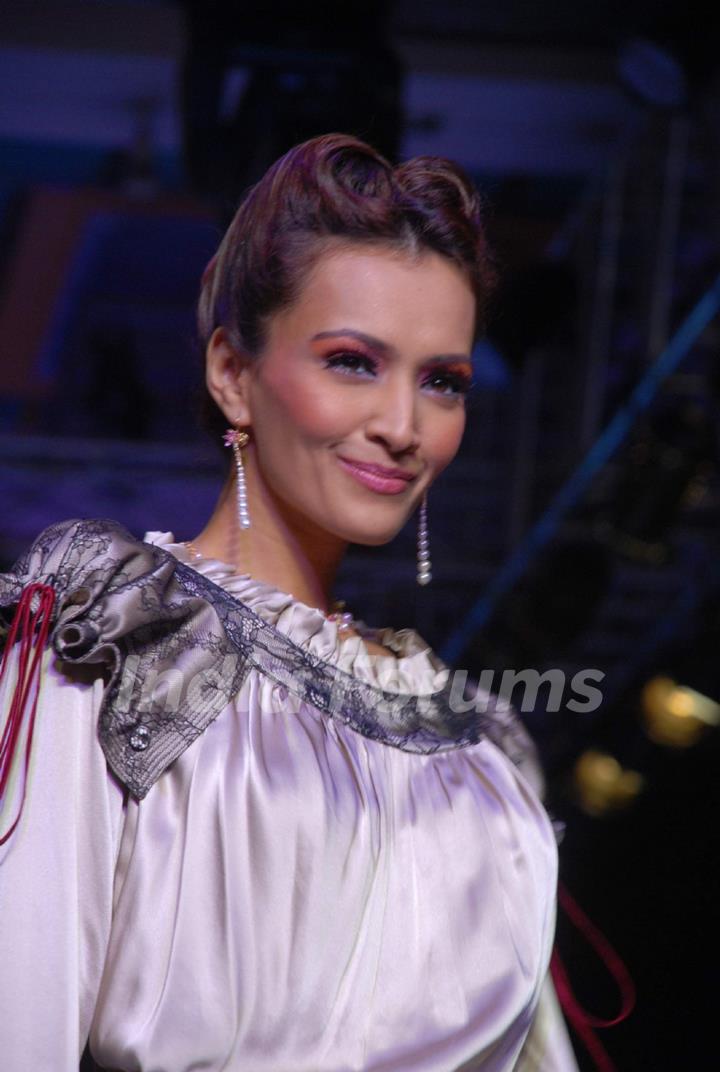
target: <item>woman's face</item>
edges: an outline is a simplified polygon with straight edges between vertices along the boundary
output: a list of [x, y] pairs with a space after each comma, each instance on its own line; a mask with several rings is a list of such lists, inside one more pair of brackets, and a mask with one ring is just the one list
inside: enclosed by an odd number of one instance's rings
[[430, 251], [416, 258], [383, 248], [343, 245], [317, 259], [294, 305], [272, 316], [263, 353], [246, 371], [246, 405], [259, 477], [272, 495], [322, 531], [354, 543], [377, 545], [392, 539], [418, 505], [426, 489], [457, 453], [465, 425], [465, 394], [470, 383], [475, 301], [469, 282], [452, 262]]

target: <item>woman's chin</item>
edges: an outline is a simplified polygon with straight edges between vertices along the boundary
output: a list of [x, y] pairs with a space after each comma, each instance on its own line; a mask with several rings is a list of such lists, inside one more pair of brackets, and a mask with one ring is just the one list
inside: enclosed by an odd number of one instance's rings
[[354, 526], [348, 526], [343, 533], [343, 538], [349, 542], [356, 545], [374, 547], [382, 546], [392, 541], [398, 535], [408, 519], [403, 518], [401, 522], [395, 524], [391, 527], [387, 525], [371, 527], [365, 524]]

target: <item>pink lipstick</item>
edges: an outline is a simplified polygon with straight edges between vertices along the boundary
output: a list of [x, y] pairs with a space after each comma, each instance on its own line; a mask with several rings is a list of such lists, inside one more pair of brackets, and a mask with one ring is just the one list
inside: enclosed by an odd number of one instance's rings
[[398, 494], [406, 490], [410, 482], [415, 478], [415, 474], [410, 473], [397, 469], [392, 469], [367, 463], [362, 463], [339, 457], [339, 461], [343, 468], [359, 482], [370, 489], [382, 494]]

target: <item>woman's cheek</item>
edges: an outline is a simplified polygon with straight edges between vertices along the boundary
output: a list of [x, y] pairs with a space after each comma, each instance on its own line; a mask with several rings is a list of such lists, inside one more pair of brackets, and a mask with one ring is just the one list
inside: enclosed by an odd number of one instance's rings
[[448, 414], [449, 418], [444, 427], [436, 432], [428, 446], [438, 467], [437, 472], [441, 471], [453, 460], [461, 445], [466, 423], [464, 408], [456, 414]]
[[356, 422], [361, 420], [361, 414], [356, 412], [358, 407], [349, 403], [347, 394], [326, 385], [320, 389], [298, 384], [295, 391], [285, 398], [289, 418], [293, 424], [314, 439], [321, 439], [341, 434]]

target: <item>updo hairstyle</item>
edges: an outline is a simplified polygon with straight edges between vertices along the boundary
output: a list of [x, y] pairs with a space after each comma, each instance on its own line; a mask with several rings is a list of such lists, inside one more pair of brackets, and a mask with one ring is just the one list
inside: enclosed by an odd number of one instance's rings
[[[198, 311], [199, 340], [204, 351], [215, 328], [224, 327], [234, 348], [253, 358], [262, 351], [269, 317], [293, 303], [315, 259], [338, 241], [383, 246], [414, 256], [429, 250], [451, 259], [465, 274], [476, 297], [476, 336], [483, 330], [496, 276], [483, 225], [481, 198], [471, 181], [457, 165], [441, 157], [418, 156], [394, 167], [365, 142], [347, 135], [329, 134], [303, 142], [278, 159], [244, 198], [203, 276]], [[208, 394], [202, 421], [213, 434], [221, 434], [228, 421]]]

